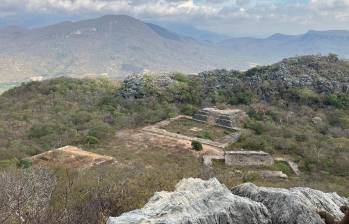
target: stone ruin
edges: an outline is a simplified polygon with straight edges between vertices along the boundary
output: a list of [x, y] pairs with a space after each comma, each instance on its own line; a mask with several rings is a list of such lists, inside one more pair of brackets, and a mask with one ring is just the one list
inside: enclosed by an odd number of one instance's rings
[[228, 109], [222, 110], [215, 108], [205, 108], [197, 112], [193, 117], [193, 119], [197, 121], [204, 122], [208, 123], [208, 124], [220, 126], [226, 128], [233, 129], [240, 126], [246, 116], [245, 112], [239, 109]]
[[217, 161], [224, 161], [225, 165], [229, 166], [244, 167], [252, 166], [253, 167], [266, 167], [273, 166], [274, 164], [274, 158], [269, 154], [265, 152], [261, 151], [227, 151], [223, 153], [225, 154], [224, 155], [218, 156], [213, 156], [207, 155], [203, 157], [203, 161], [205, 165], [210, 166], [212, 166], [212, 161], [216, 160]]
[[265, 152], [261, 151], [226, 151], [225, 154], [224, 158], [225, 160], [225, 164], [229, 166], [257, 166], [261, 167], [268, 166], [272, 166], [274, 165], [274, 161], [273, 157], [269, 154]]
[[62, 165], [66, 167], [72, 168], [87, 169], [104, 164], [112, 163], [116, 164], [118, 162], [112, 157], [98, 154], [86, 151], [77, 147], [73, 146], [66, 146], [64, 147], [48, 151], [41, 154], [36, 155], [27, 159], [37, 164], [45, 163]]

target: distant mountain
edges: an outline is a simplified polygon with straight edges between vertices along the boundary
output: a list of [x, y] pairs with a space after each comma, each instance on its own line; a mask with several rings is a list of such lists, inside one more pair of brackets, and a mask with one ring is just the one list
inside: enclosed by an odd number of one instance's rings
[[[6, 82], [26, 80], [31, 77], [42, 77], [46, 78], [64, 75], [76, 77], [107, 75], [114, 78], [122, 78], [131, 73], [180, 71], [188, 73], [196, 73], [200, 71], [219, 68], [233, 69], [243, 69], [260, 64], [268, 64], [278, 61], [283, 58], [306, 54], [329, 53], [336, 53], [343, 57], [349, 57], [349, 31], [310, 31], [306, 34], [294, 36], [279, 34], [263, 39], [253, 38], [231, 38], [215, 43], [208, 41], [203, 41], [206, 36], [199, 30], [191, 29], [194, 35], [187, 35], [183, 32], [179, 33], [173, 32], [158, 25], [143, 22], [128, 16], [118, 15], [112, 15], [93, 19], [74, 22], [65, 22], [40, 28], [28, 29], [17, 27], [9, 27], [0, 29], [0, 82]], [[217, 40], [220, 38], [213, 33], [210, 40]]]
[[216, 43], [224, 40], [230, 38], [228, 35], [219, 34], [217, 33], [199, 29], [189, 24], [173, 22], [157, 22], [155, 23], [171, 31], [179, 34], [180, 35], [190, 37], [197, 40], [201, 41], [208, 42]]
[[222, 41], [217, 45], [229, 51], [241, 52], [241, 56], [249, 58], [252, 61], [258, 64], [265, 64], [269, 62], [273, 62], [281, 59], [282, 58], [290, 57], [298, 55], [319, 54], [323, 54], [336, 53], [342, 57], [349, 58], [349, 31], [341, 30], [333, 30], [331, 31], [310, 31], [301, 35], [293, 35], [275, 34], [265, 39], [251, 38], [233, 38]]
[[195, 72], [205, 69], [224, 67], [230, 63], [229, 57], [221, 57], [220, 49], [213, 45], [200, 42], [191, 38], [180, 36], [156, 25], [148, 24], [128, 16], [105, 16], [100, 18], [75, 22], [65, 22], [45, 27], [28, 30], [16, 27], [11, 27], [0, 30], [0, 75], [2, 81], [11, 81], [36, 76], [52, 77], [62, 75], [69, 75], [77, 77], [91, 75], [107, 74], [113, 77], [122, 77], [133, 72], [154, 71], [154, 72], [171, 71]]

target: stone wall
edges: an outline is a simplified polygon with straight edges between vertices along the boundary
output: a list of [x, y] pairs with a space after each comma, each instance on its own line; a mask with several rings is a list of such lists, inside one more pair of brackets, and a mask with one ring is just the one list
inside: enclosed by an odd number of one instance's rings
[[232, 151], [228, 152], [225, 152], [225, 164], [231, 166], [271, 166], [274, 164], [274, 160], [272, 156], [270, 154], [260, 151], [259, 152], [255, 151]]
[[236, 127], [240, 127], [246, 115], [242, 110], [237, 109], [233, 109], [221, 110], [214, 108], [204, 108], [194, 115], [192, 119], [203, 122], [206, 122], [210, 124], [219, 126], [232, 129]]

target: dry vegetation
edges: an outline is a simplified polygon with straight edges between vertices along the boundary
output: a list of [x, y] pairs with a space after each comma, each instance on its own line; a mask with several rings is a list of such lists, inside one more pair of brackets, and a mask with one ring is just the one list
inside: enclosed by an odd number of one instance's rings
[[[141, 95], [133, 98], [120, 97], [120, 85], [107, 80], [81, 80], [62, 78], [26, 84], [6, 92], [0, 96], [0, 191], [6, 193], [0, 194], [0, 212], [3, 223], [51, 223], [56, 224], [80, 223], [104, 223], [108, 215], [116, 216], [132, 209], [141, 207], [154, 192], [162, 190], [172, 190], [177, 182], [184, 177], [199, 177], [206, 179], [214, 176], [230, 187], [243, 182], [252, 181], [260, 185], [288, 187], [295, 186], [305, 186], [327, 191], [335, 191], [344, 196], [349, 196], [349, 141], [349, 100], [348, 93], [322, 93], [310, 88], [275, 89], [267, 83], [255, 91], [238, 82], [245, 74], [236, 72], [213, 71], [204, 82], [200, 77], [188, 77], [178, 74], [173, 78], [177, 81], [162, 92], [152, 86], [147, 85]], [[151, 137], [137, 130], [142, 127], [181, 114], [191, 115], [199, 108], [214, 105], [220, 107], [237, 107], [246, 111], [250, 118], [245, 125], [246, 132], [239, 142], [229, 147], [236, 149], [264, 150], [276, 156], [289, 157], [299, 163], [302, 173], [301, 177], [291, 176], [288, 181], [268, 181], [236, 171], [234, 168], [218, 165], [211, 169], [203, 166], [199, 158], [189, 150], [190, 146], [170, 139]], [[45, 169], [26, 163], [25, 158], [66, 145], [75, 145], [92, 152], [113, 157], [117, 160], [118, 164], [107, 164], [80, 171], [57, 165]], [[182, 132], [188, 130], [187, 121], [170, 125], [174, 132]], [[226, 131], [220, 129], [205, 135], [206, 127], [202, 127], [202, 135], [218, 138]], [[265, 67], [247, 72], [249, 76], [274, 69]], [[325, 76], [330, 74], [330, 67], [326, 66]], [[274, 169], [285, 169], [280, 163]], [[225, 85], [216, 85], [220, 79]], [[238, 86], [228, 86], [237, 81]], [[25, 198], [17, 197], [23, 193]], [[200, 128], [196, 122], [193, 126]], [[45, 193], [44, 198], [39, 194]]]
[[175, 120], [173, 121], [169, 124], [163, 127], [162, 128], [170, 132], [171, 132], [188, 136], [192, 137], [196, 137], [200, 138], [207, 139], [214, 141], [220, 141], [220, 140], [228, 135], [233, 133], [232, 131], [228, 129], [215, 126], [184, 118], [180, 118], [182, 119]]

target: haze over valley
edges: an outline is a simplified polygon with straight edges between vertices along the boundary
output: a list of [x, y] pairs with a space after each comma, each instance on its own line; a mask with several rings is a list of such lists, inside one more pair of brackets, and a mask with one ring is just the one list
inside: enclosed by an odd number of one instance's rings
[[110, 15], [94, 19], [84, 20], [76, 22], [65, 22], [40, 28], [30, 29], [15, 26], [0, 28], [0, 81], [5, 82], [26, 80], [32, 77], [40, 76], [50, 78], [64, 75], [73, 77], [104, 76], [120, 79], [132, 73], [153, 72], [170, 72], [179, 71], [187, 73], [197, 73], [203, 70], [210, 70], [220, 68], [244, 70], [256, 65], [263, 65], [276, 62], [284, 58], [298, 55], [335, 53], [344, 58], [349, 57], [349, 31], [310, 31], [301, 35], [291, 35], [275, 34], [266, 38], [228, 38], [227, 36], [213, 37], [214, 33], [197, 30], [192, 30], [177, 28], [173, 24], [168, 26], [177, 32], [171, 31], [161, 26], [143, 22], [130, 16], [116, 15]]

